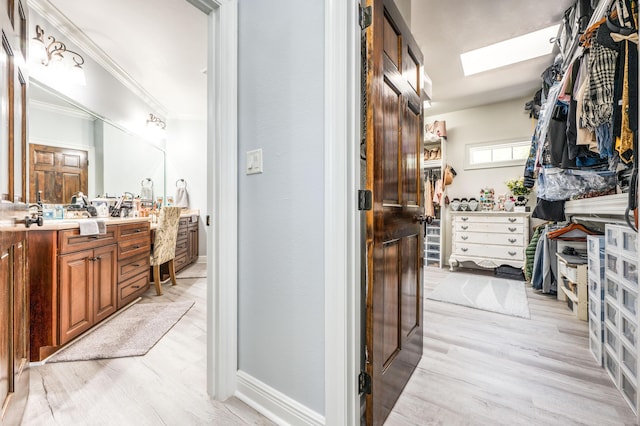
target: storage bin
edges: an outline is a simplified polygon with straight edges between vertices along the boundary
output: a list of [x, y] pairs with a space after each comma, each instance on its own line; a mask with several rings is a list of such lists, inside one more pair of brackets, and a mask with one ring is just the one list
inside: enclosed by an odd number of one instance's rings
[[617, 327], [618, 321], [619, 321], [618, 316], [618, 310], [615, 305], [611, 303], [608, 299], [605, 299], [605, 320], [606, 324], [607, 322], [611, 324], [613, 328]]
[[609, 349], [605, 346], [603, 351], [604, 359], [604, 366], [615, 385], [618, 386], [619, 382], [620, 382], [619, 377], [619, 365], [617, 359], [610, 353]]
[[622, 363], [631, 374], [635, 378], [637, 374], [637, 359], [635, 354], [633, 350], [629, 349], [626, 345], [622, 344], [621, 347], [621, 357]]
[[627, 313], [631, 316], [635, 318], [637, 315], [637, 303], [638, 293], [635, 291], [623, 285], [621, 288], [621, 308]]
[[631, 407], [637, 415], [637, 391], [636, 387], [632, 381], [627, 375], [627, 373], [623, 370], [621, 373], [621, 377], [620, 388], [624, 397], [631, 406]]
[[619, 226], [609, 224], [605, 224], [605, 245], [606, 249], [615, 252], [620, 252], [620, 230]]
[[627, 255], [633, 258], [637, 258], [638, 253], [637, 240], [637, 233], [631, 229], [626, 227], [621, 229], [622, 251], [622, 255]]
[[637, 325], [634, 321], [630, 320], [627, 316], [623, 314], [620, 318], [621, 328], [621, 339], [625, 341], [630, 344], [633, 349], [637, 348], [637, 336], [638, 330]]
[[620, 260], [620, 255], [616, 253], [611, 252], [607, 249], [605, 253], [605, 272], [610, 274], [618, 275], [620, 268], [619, 264]]
[[613, 354], [618, 355], [619, 353], [619, 346], [620, 346], [618, 337], [617, 332], [613, 329], [607, 324], [605, 324], [604, 331], [604, 341], [607, 347]]
[[617, 281], [612, 277], [606, 274], [605, 279], [605, 296], [616, 302], [618, 301], [619, 289], [619, 285]]
[[587, 238], [587, 248], [588, 256], [598, 257], [602, 256], [604, 252], [605, 242], [605, 237], [596, 235], [588, 235]]
[[602, 346], [603, 344], [602, 339], [592, 334], [590, 334], [589, 341], [589, 348], [594, 358], [599, 365], [603, 365], [603, 361]]
[[622, 280], [631, 287], [637, 290], [638, 288], [638, 279], [637, 264], [637, 260], [627, 258], [623, 256], [621, 260], [622, 265], [621, 266]]

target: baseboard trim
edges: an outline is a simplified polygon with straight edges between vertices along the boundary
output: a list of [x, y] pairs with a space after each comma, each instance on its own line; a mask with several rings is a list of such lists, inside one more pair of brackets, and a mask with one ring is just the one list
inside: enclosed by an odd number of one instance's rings
[[321, 426], [325, 424], [325, 418], [321, 415], [278, 391], [250, 375], [240, 370], [237, 373], [237, 389], [235, 393], [236, 397], [259, 412], [270, 420], [279, 425], [298, 425]]

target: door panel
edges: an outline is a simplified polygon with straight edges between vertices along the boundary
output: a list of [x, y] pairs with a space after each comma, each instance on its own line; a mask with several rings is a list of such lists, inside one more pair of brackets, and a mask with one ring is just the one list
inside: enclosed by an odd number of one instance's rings
[[421, 95], [422, 55], [392, 0], [368, 0], [367, 5], [373, 6], [373, 23], [367, 30], [366, 127], [366, 182], [373, 195], [373, 209], [366, 214], [367, 267], [366, 369], [372, 379], [371, 393], [366, 396], [366, 421], [368, 425], [382, 425], [422, 356], [422, 271], [423, 228], [414, 216], [424, 214], [421, 150], [422, 146], [422, 102]]
[[73, 194], [80, 191], [88, 194], [88, 174], [87, 151], [33, 144], [29, 145], [30, 154], [30, 200], [36, 200], [37, 191], [42, 191], [42, 201], [48, 203], [68, 204]]
[[94, 250], [94, 258], [93, 262], [94, 270], [94, 286], [95, 292], [94, 296], [95, 302], [95, 323], [96, 323], [106, 318], [116, 311], [117, 305], [116, 277], [117, 271], [117, 264], [116, 259], [117, 247], [116, 243], [111, 245]]
[[60, 256], [60, 344], [64, 344], [88, 329], [92, 324], [92, 304], [91, 283], [92, 265], [90, 260], [93, 251], [89, 250], [67, 255]]
[[[10, 384], [12, 373], [10, 370], [11, 361], [10, 340], [12, 333], [12, 325], [10, 321], [0, 321], [0, 420], [2, 420], [2, 408], [10, 394], [11, 390], [11, 384]], [[10, 249], [1, 248], [0, 253], [0, 313], [3, 318], [8, 318], [11, 311], [9, 290], [11, 282], [9, 272], [11, 266]], [[0, 233], [0, 244], [2, 237]]]

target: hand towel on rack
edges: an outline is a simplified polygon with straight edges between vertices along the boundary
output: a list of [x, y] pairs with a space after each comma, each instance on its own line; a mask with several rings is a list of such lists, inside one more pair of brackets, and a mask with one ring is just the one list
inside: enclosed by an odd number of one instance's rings
[[81, 219], [79, 221], [80, 235], [95, 235], [99, 233], [99, 231], [98, 224], [96, 220], [88, 219]]
[[174, 205], [177, 207], [183, 207], [188, 208], [189, 206], [188, 193], [186, 187], [186, 186], [182, 187], [177, 187], [175, 196]]

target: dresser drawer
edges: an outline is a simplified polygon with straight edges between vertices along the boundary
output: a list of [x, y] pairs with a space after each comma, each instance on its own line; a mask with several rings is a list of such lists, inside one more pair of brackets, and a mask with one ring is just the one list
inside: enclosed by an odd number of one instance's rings
[[477, 223], [457, 222], [454, 222], [454, 229], [456, 232], [461, 231], [467, 232], [490, 233], [518, 234], [523, 235], [524, 233], [524, 228], [523, 224], [490, 223]]
[[524, 236], [521, 234], [504, 234], [492, 233], [470, 232], [461, 231], [455, 233], [455, 241], [462, 243], [475, 243], [482, 244], [501, 245], [519, 247], [524, 247]]
[[135, 222], [135, 223], [120, 225], [118, 227], [118, 241], [122, 241], [128, 239], [135, 239], [144, 235], [150, 235], [150, 222]]
[[488, 223], [511, 224], [525, 224], [525, 218], [521, 216], [508, 216], [487, 214], [483, 215], [473, 215], [457, 215], [453, 217], [454, 223]]
[[148, 234], [135, 239], [126, 239], [118, 243], [118, 259], [124, 259], [130, 257], [136, 257], [143, 254], [150, 255], [150, 239]]
[[58, 243], [60, 254], [74, 252], [108, 245], [116, 242], [116, 226], [106, 226], [106, 234], [88, 235], [80, 236], [80, 229], [72, 229], [62, 230], [58, 232]]
[[523, 249], [520, 247], [513, 247], [485, 245], [479, 244], [468, 244], [460, 243], [455, 245], [454, 250], [454, 254], [462, 256], [471, 256], [496, 259], [523, 260], [524, 256]]
[[149, 254], [144, 254], [144, 255], [136, 257], [129, 258], [118, 262], [118, 282], [122, 282], [138, 274], [149, 270], [150, 264], [150, 258]]
[[149, 287], [149, 273], [147, 269], [147, 272], [136, 276], [118, 285], [118, 291], [117, 308], [119, 309], [123, 307], [134, 300], [146, 291]]

